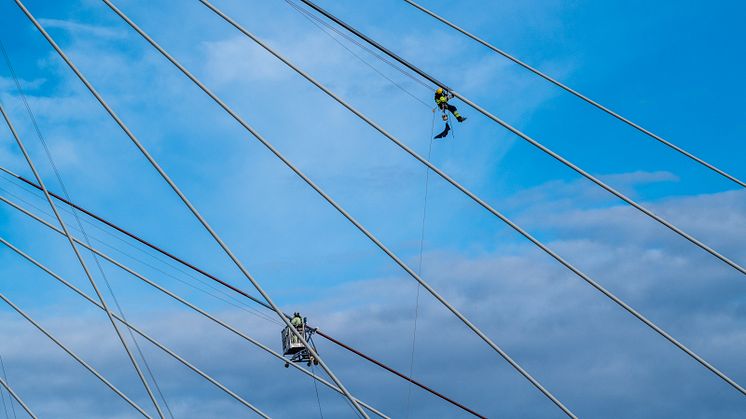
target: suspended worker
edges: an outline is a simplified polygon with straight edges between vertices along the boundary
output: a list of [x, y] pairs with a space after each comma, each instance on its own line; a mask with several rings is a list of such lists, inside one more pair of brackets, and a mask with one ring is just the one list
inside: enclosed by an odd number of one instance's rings
[[456, 107], [448, 103], [449, 99], [453, 98], [452, 94], [444, 89], [440, 87], [435, 91], [435, 95], [434, 99], [438, 107], [443, 112], [445, 120], [445, 110], [450, 111], [456, 118], [458, 122], [463, 122], [468, 118], [461, 116]]

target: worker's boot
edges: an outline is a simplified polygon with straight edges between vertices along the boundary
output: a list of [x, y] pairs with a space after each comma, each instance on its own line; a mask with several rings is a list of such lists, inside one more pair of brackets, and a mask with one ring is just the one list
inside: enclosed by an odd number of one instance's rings
[[457, 119], [457, 120], [459, 123], [464, 121], [468, 118], [462, 116], [458, 116]]

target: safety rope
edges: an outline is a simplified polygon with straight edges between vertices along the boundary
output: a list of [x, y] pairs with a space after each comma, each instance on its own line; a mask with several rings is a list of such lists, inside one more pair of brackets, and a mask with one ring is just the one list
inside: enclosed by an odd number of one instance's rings
[[[319, 394], [317, 381], [316, 379], [312, 377], [316, 398], [319, 410], [319, 414], [321, 419], [324, 419], [324, 417], [321, 403]], [[314, 366], [312, 362], [311, 366], [311, 370], [314, 377], [316, 374], [315, 366]]]
[[[421, 228], [419, 252], [418, 269], [417, 271], [418, 275], [422, 275], [423, 263], [424, 241], [425, 237], [427, 208], [429, 185], [429, 180], [430, 170], [426, 167], [425, 174], [425, 182]], [[418, 319], [420, 292], [421, 285], [417, 283], [416, 291], [414, 319], [413, 324], [412, 341], [410, 358], [409, 375], [410, 380], [413, 376], [415, 351], [416, 347], [416, 339]], [[431, 158], [435, 123], [437, 108], [432, 110], [432, 119], [429, 139], [428, 156], [428, 161]], [[411, 409], [412, 382], [409, 381], [406, 408], [406, 417], [409, 418]]]

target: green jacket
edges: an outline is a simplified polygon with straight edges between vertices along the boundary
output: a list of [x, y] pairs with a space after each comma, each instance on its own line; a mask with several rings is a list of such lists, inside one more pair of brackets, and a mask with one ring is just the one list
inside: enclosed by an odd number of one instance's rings
[[291, 320], [291, 324], [295, 327], [299, 327], [303, 325], [303, 319], [300, 317], [293, 317]]

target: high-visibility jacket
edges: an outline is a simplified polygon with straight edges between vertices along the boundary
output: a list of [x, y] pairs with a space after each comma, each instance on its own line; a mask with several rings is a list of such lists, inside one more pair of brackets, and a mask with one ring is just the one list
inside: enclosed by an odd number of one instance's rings
[[303, 321], [301, 317], [294, 317], [291, 319], [291, 323], [295, 328], [299, 327], [303, 325]]
[[437, 105], [439, 105], [447, 103], [449, 99], [448, 92], [447, 94], [445, 91], [441, 94], [435, 94], [435, 98], [434, 99]]

